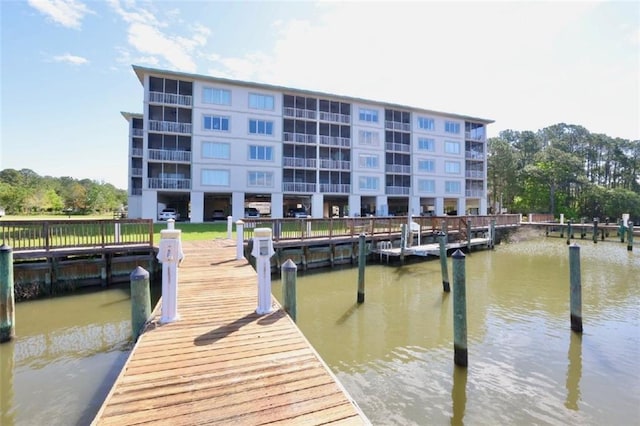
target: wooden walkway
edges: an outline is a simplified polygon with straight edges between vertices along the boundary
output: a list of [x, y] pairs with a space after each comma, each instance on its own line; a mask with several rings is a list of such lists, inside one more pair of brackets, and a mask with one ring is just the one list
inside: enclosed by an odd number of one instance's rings
[[184, 244], [185, 259], [179, 269], [178, 303], [179, 321], [161, 326], [158, 305], [146, 330], [139, 339], [94, 421], [95, 425], [128, 425], [148, 423], [179, 425], [196, 424], [232, 424], [237, 425], [280, 424], [371, 424], [359, 409], [293, 322], [273, 299], [274, 313], [263, 316], [255, 314], [257, 303], [257, 274], [245, 259], [236, 261], [236, 242], [229, 240], [190, 242]]

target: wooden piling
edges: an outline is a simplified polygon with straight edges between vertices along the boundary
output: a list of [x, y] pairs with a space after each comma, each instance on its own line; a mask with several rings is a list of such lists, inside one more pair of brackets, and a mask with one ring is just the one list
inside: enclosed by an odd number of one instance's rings
[[0, 343], [10, 341], [15, 335], [15, 307], [14, 288], [13, 265], [13, 251], [11, 247], [4, 244], [0, 248]]
[[400, 254], [400, 263], [404, 265], [404, 254], [406, 245], [407, 237], [407, 228], [406, 224], [402, 224], [401, 227], [401, 233]]
[[454, 364], [464, 367], [468, 366], [467, 334], [466, 303], [466, 286], [465, 255], [461, 250], [457, 250], [452, 256], [453, 262], [453, 310], [454, 316], [453, 320], [454, 326]]
[[583, 329], [582, 323], [581, 302], [581, 282], [580, 259], [580, 247], [576, 244], [569, 246], [570, 278], [570, 315], [571, 329], [576, 332], [582, 333]]
[[439, 243], [440, 260], [443, 289], [444, 292], [450, 292], [450, 285], [448, 273], [447, 259], [446, 250], [447, 241], [447, 237], [445, 233], [441, 232], [438, 237]]
[[598, 218], [594, 218], [593, 223], [593, 243], [596, 244], [598, 240]]
[[291, 259], [287, 259], [281, 268], [282, 280], [282, 294], [284, 309], [295, 322], [297, 317], [296, 294], [297, 270], [297, 266]]
[[622, 219], [620, 219], [619, 224], [618, 234], [620, 237], [620, 242], [624, 244], [624, 240], [626, 228], [625, 229], [624, 223]]
[[149, 272], [139, 266], [131, 272], [130, 277], [131, 307], [132, 340], [136, 342], [143, 329], [145, 323], [147, 322], [151, 315], [150, 285]]
[[358, 268], [358, 284], [357, 299], [357, 303], [363, 303], [365, 299], [365, 270], [366, 258], [365, 233], [359, 235], [359, 245]]
[[469, 217], [467, 220], [466, 226], [467, 240], [467, 253], [470, 253], [471, 249], [471, 237], [472, 221]]
[[[494, 249], [495, 244], [496, 226], [496, 221], [495, 219], [491, 219], [490, 224], [490, 249]], [[547, 230], [547, 234], [548, 236], [548, 232]], [[548, 228], [549, 227], [545, 228], [548, 229]]]
[[633, 227], [634, 225], [632, 221], [628, 221], [627, 232], [627, 242], [628, 240], [627, 247], [627, 251], [632, 251], [633, 249]]
[[572, 222], [569, 220], [567, 223], [567, 237], [566, 244], [568, 245], [570, 244], [570, 240], [572, 237]]

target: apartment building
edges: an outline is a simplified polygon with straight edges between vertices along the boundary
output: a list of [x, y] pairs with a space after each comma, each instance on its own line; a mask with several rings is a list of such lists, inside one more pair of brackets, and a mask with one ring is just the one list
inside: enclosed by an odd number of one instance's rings
[[182, 217], [197, 223], [232, 216], [234, 220], [243, 218], [246, 207], [257, 207], [262, 214], [277, 218], [290, 216], [293, 212], [305, 212], [314, 217], [375, 215], [486, 214], [486, 127], [491, 120], [327, 93], [134, 66], [134, 71], [144, 88], [143, 113], [122, 113], [129, 125], [129, 217], [156, 219], [163, 208], [175, 208]]

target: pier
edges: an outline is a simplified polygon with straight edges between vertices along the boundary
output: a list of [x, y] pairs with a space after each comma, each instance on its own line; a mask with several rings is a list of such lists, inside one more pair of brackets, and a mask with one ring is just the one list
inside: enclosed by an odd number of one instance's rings
[[184, 242], [185, 258], [179, 269], [178, 300], [179, 321], [160, 325], [159, 303], [94, 421], [95, 425], [151, 423], [177, 424], [194, 424], [213, 423], [236, 424], [289, 423], [310, 425], [331, 423], [352, 424], [370, 424], [367, 419], [291, 319], [272, 297], [273, 313], [260, 316], [255, 313], [257, 301], [257, 275], [246, 259], [236, 260], [236, 243], [230, 240]]

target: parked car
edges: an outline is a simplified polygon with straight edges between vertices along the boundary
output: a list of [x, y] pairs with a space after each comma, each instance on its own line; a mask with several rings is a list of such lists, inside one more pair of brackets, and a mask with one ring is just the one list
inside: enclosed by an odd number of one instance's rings
[[244, 210], [244, 216], [247, 218], [258, 218], [260, 217], [260, 213], [256, 208], [250, 207], [246, 207]]
[[289, 209], [288, 213], [289, 217], [300, 218], [305, 218], [309, 217], [309, 216], [307, 212], [304, 208], [291, 208], [293, 209]]
[[171, 219], [178, 221], [180, 217], [180, 215], [175, 208], [164, 208], [160, 213], [157, 219], [161, 221], [165, 220], [164, 221]]
[[212, 219], [215, 220], [222, 220], [227, 219], [223, 210], [214, 210], [213, 213]]

